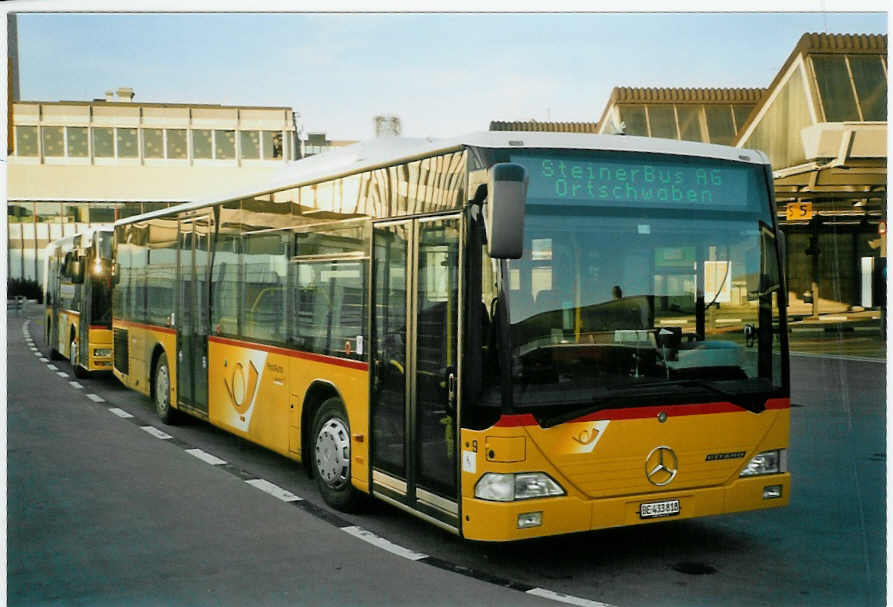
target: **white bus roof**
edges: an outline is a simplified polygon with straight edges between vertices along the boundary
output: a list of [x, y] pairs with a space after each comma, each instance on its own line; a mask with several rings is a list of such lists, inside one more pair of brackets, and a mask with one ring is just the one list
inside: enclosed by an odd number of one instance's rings
[[501, 149], [565, 149], [621, 151], [668, 154], [769, 165], [769, 159], [763, 152], [715, 144], [636, 136], [583, 134], [573, 133], [490, 131], [443, 139], [421, 138], [383, 137], [335, 149], [290, 163], [265, 183], [261, 182], [254, 188], [231, 191], [139, 215], [118, 220], [116, 226], [176, 212], [201, 208], [210, 204], [250, 197], [416, 159], [471, 147]]

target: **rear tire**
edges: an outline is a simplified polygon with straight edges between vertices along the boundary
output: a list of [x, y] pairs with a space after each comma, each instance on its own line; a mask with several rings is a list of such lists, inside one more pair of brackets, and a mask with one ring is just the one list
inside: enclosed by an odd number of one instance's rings
[[178, 412], [171, 407], [170, 398], [170, 375], [166, 355], [162, 353], [157, 360], [153, 377], [154, 401], [156, 412], [163, 424], [170, 425], [175, 424], [178, 417]]
[[334, 397], [325, 401], [316, 413], [313, 426], [313, 441], [310, 456], [317, 485], [322, 497], [328, 505], [340, 511], [351, 512], [358, 509], [362, 500], [361, 493], [352, 486], [350, 473], [351, 459], [351, 437], [348, 419], [340, 398]]

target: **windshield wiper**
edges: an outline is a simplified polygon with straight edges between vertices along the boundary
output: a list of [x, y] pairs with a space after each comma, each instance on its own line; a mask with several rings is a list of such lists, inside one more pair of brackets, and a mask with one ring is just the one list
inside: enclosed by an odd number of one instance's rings
[[754, 392], [741, 392], [735, 393], [724, 390], [716, 386], [714, 382], [703, 380], [688, 379], [690, 380], [680, 380], [682, 385], [705, 389], [718, 395], [727, 401], [748, 411], [755, 413], [760, 413], [764, 411], [767, 398], [767, 390], [762, 390]]

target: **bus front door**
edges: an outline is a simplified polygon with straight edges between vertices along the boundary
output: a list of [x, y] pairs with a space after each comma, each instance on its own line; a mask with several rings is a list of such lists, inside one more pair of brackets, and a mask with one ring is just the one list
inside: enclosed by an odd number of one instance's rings
[[380, 497], [414, 511], [442, 526], [458, 531], [457, 400], [459, 371], [460, 231], [460, 216], [439, 216], [431, 218], [382, 223], [375, 226], [373, 240], [372, 431], [373, 492]]

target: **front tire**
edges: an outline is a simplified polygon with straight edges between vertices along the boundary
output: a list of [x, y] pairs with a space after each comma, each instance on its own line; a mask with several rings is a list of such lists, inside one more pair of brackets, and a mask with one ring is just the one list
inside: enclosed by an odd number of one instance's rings
[[340, 398], [334, 397], [325, 401], [316, 413], [313, 428], [313, 441], [311, 455], [314, 474], [319, 491], [326, 503], [337, 510], [347, 512], [355, 511], [359, 507], [361, 499], [360, 493], [352, 486], [350, 473], [351, 451], [351, 437], [348, 419]]
[[154, 374], [154, 401], [156, 412], [163, 424], [170, 425], [176, 423], [178, 412], [171, 407], [170, 398], [170, 374], [168, 364], [166, 359], [166, 355], [162, 353], [156, 362]]
[[87, 370], [82, 366], [80, 364], [78, 344], [76, 340], [72, 340], [70, 346], [70, 361], [73, 371], [75, 377], [81, 379], [87, 378], [89, 374]]

